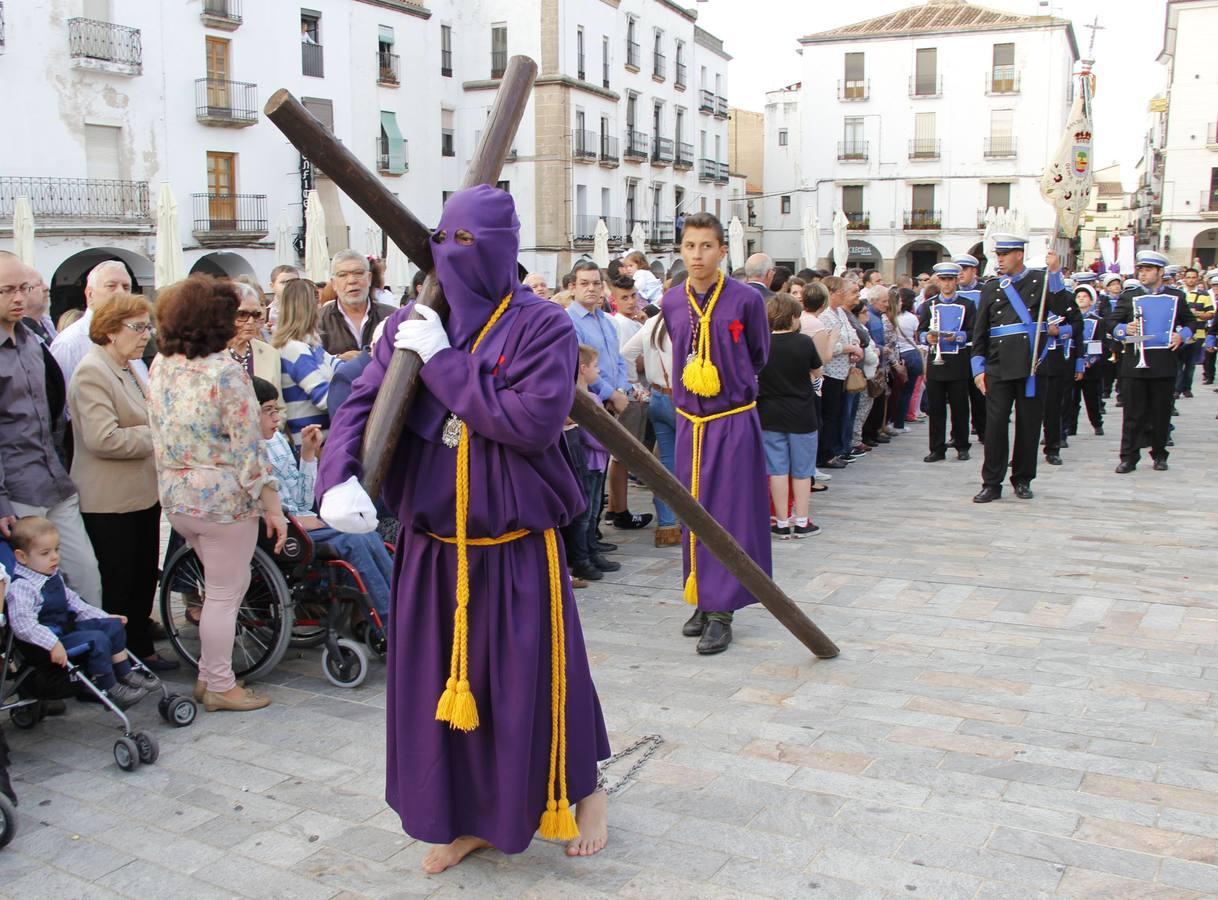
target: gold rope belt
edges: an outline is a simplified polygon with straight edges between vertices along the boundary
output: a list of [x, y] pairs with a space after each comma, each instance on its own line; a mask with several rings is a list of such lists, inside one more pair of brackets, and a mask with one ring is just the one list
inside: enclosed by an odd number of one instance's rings
[[[758, 404], [754, 401], [749, 404], [725, 411], [704, 416], [698, 416], [676, 407], [677, 413], [693, 424], [692, 445], [692, 459], [690, 493], [695, 500], [700, 499], [700, 473], [705, 427], [710, 422], [748, 411], [754, 409]], [[696, 551], [696, 536], [692, 529], [687, 529], [689, 536], [690, 572], [684, 587], [684, 595], [687, 603], [697, 606], [698, 602]]]

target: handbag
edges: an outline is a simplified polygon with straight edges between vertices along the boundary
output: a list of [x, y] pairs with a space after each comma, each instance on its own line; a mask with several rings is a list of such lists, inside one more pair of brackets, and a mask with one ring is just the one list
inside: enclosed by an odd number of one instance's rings
[[857, 393], [866, 389], [867, 385], [867, 380], [864, 374], [860, 368], [852, 366], [848, 372], [844, 382], [844, 390], [848, 393]]
[[897, 388], [903, 387], [908, 381], [908, 373], [906, 365], [903, 360], [898, 359], [892, 363], [890, 370], [890, 375], [893, 386]]

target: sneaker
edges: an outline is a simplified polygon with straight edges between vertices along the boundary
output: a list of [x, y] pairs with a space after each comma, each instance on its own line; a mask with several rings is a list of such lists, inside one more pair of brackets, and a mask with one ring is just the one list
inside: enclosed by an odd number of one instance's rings
[[111, 701], [118, 707], [124, 710], [134, 705], [147, 694], [147, 690], [141, 687], [136, 687], [123, 682], [118, 682], [105, 692]]
[[775, 524], [771, 526], [771, 534], [782, 540], [790, 540], [794, 538], [793, 526], [789, 525], [781, 526]]
[[829, 473], [821, 472], [818, 468], [815, 472], [814, 477], [817, 481], [830, 481], [833, 476]]
[[592, 566], [603, 572], [614, 572], [621, 569], [621, 564], [615, 561], [611, 561], [599, 554], [593, 554], [590, 560]]
[[159, 685], [159, 681], [156, 676], [133, 668], [127, 675], [119, 680], [123, 683], [131, 687], [143, 689], [148, 692], [156, 689]]
[[646, 527], [654, 518], [652, 514], [632, 514], [628, 512], [621, 512], [613, 514], [611, 524], [620, 529], [640, 529]]
[[822, 529], [810, 520], [803, 526], [797, 525], [793, 526], [794, 533], [797, 538], [801, 538], [815, 535], [820, 533]]
[[911, 433], [913, 430], [906, 426], [901, 427], [892, 429], [892, 433], [901, 434]]

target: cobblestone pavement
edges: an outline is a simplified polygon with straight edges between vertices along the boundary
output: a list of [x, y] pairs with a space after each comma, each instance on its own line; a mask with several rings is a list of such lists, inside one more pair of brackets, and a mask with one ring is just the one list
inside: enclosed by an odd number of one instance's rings
[[342, 897], [367, 896], [684, 897], [1192, 897], [1218, 894], [1218, 587], [1209, 571], [1218, 497], [1212, 478], [1215, 395], [1200, 387], [1196, 399], [1182, 401], [1171, 471], [1115, 476], [1120, 411], [1110, 409], [1107, 437], [1074, 437], [1063, 468], [1042, 467], [1035, 500], [973, 505], [980, 460], [923, 465], [924, 424], [836, 476], [814, 507], [823, 535], [774, 546], [778, 581], [843, 648], [839, 659], [817, 662], [760, 608], [738, 615], [735, 646], [718, 658], [700, 659], [678, 629], [688, 612], [678, 593], [678, 552], [651, 548], [651, 532], [621, 533], [623, 570], [578, 595], [594, 673], [616, 748], [645, 732], [662, 734], [666, 744], [611, 806], [611, 845], [597, 858], [569, 861], [559, 846], [539, 841], [518, 857], [483, 851], [447, 874], [426, 878], [417, 865], [427, 848], [406, 838], [383, 801], [383, 667], [358, 690], [336, 689], [321, 679], [316, 653], [293, 654], [272, 677], [273, 707], [256, 715], [205, 714], [188, 730], [164, 728], [151, 703], [136, 708], [136, 721], [160, 735], [162, 759], [129, 775], [114, 767], [110, 723], [86, 706], [25, 733], [7, 726], [21, 806], [21, 835], [0, 857], [0, 892], [10, 897]]

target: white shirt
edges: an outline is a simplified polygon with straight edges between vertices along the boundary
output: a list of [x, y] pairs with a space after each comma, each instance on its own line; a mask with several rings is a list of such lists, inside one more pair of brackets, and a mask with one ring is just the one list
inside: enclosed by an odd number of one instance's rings
[[372, 300], [368, 299], [365, 304], [364, 313], [358, 325], [355, 322], [348, 314], [346, 308], [341, 301], [336, 299], [336, 304], [350, 332], [353, 336], [357, 345], [361, 345], [362, 341], [362, 329], [370, 313]]
[[644, 303], [658, 304], [663, 294], [663, 284], [649, 269], [639, 269], [633, 276], [637, 293]]
[[643, 356], [646, 381], [654, 387], [672, 388], [670, 374], [673, 370], [672, 345], [667, 330], [657, 346], [653, 346], [652, 336], [663, 317], [658, 315], [649, 319], [622, 347], [622, 354], [627, 364], [628, 371], [633, 371], [635, 362], [639, 356]]
[[[628, 341], [643, 328], [642, 323], [620, 313], [615, 313], [612, 318], [617, 329], [619, 337], [619, 346], [624, 347]], [[627, 377], [630, 384], [635, 385], [639, 384], [639, 376], [634, 365], [627, 361]]]
[[[70, 385], [74, 371], [84, 357], [94, 345], [89, 335], [89, 331], [93, 316], [93, 309], [87, 309], [82, 317], [56, 336], [50, 345], [50, 349], [64, 376], [65, 387]], [[129, 361], [129, 368], [139, 381], [142, 388], [146, 388], [148, 381], [148, 370], [142, 359]]]

